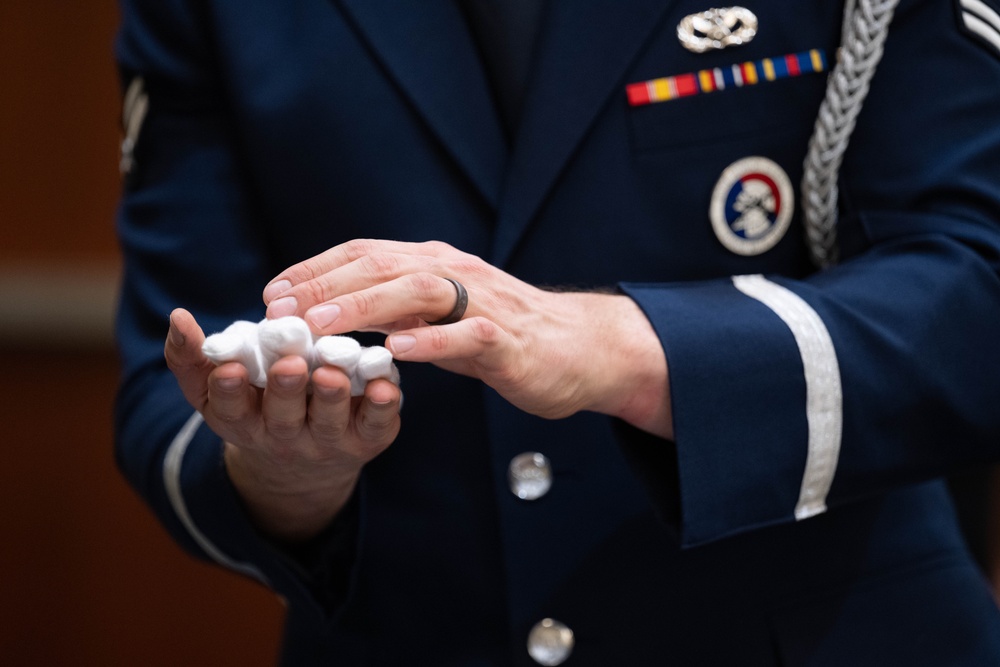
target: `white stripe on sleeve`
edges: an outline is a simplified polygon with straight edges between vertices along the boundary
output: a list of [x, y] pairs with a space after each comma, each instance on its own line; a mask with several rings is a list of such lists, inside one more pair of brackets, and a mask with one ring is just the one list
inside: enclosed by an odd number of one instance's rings
[[197, 430], [203, 422], [202, 414], [195, 412], [175, 437], [168, 448], [163, 465], [163, 479], [168, 498], [174, 511], [192, 538], [202, 549], [209, 556], [219, 564], [244, 575], [256, 579], [267, 586], [267, 579], [260, 570], [251, 564], [236, 561], [225, 554], [204, 535], [194, 522], [188, 511], [181, 489], [180, 477], [185, 453]]
[[808, 443], [807, 458], [798, 502], [793, 513], [798, 521], [827, 511], [826, 501], [836, 472], [842, 438], [842, 386], [837, 356], [828, 330], [815, 310], [796, 294], [760, 275], [747, 275], [732, 277], [735, 287], [743, 293], [767, 306], [789, 327], [798, 346], [803, 366], [806, 389], [806, 415], [808, 427]]

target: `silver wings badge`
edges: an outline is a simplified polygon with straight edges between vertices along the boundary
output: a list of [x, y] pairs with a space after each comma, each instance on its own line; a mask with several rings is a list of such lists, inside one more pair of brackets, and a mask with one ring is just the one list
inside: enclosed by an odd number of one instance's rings
[[684, 17], [677, 27], [678, 38], [685, 48], [698, 54], [713, 49], [721, 49], [746, 43], [752, 40], [756, 34], [758, 24], [757, 17], [748, 9], [741, 7], [728, 7], [724, 8], [716, 8]]

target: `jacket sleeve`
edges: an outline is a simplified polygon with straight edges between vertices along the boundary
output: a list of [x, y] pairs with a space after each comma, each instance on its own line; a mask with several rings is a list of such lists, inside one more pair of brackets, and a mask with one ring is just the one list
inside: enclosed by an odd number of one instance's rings
[[1000, 56], [996, 48], [963, 32], [951, 2], [901, 2], [886, 46], [841, 168], [839, 222], [842, 262], [834, 268], [799, 279], [770, 274], [674, 285], [622, 285], [622, 289], [640, 304], [658, 332], [669, 362], [679, 473], [682, 541], [687, 547], [776, 523], [807, 519], [841, 503], [947, 473], [959, 467], [995, 460], [1000, 452], [1000, 174]]
[[117, 461], [121, 469], [173, 536], [186, 550], [267, 584], [287, 598], [308, 600], [309, 578], [288, 555], [261, 538], [249, 520], [227, 476], [222, 460], [222, 444], [186, 402], [162, 357], [170, 310], [179, 306], [189, 308], [208, 333], [220, 330], [236, 319], [259, 320], [264, 309], [256, 287], [262, 287], [274, 272], [247, 174], [243, 171], [220, 79], [214, 68], [203, 3], [176, 0], [124, 1], [116, 56], [125, 85], [140, 79], [149, 106], [136, 137], [132, 172], [127, 178], [118, 217], [118, 231], [124, 257], [124, 277], [116, 326], [122, 362], [122, 378], [115, 409]]

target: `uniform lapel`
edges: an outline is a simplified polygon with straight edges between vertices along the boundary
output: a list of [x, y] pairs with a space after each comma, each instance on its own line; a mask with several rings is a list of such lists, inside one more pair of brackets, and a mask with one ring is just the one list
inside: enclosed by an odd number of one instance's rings
[[536, 67], [530, 80], [517, 138], [501, 201], [492, 262], [500, 267], [505, 264], [567, 162], [603, 106], [616, 95], [624, 96], [624, 73], [674, 0], [550, 0], [552, 5], [540, 40]]
[[498, 115], [491, 98], [488, 81], [464, 18], [455, 0], [337, 0], [385, 67], [438, 137], [490, 204], [496, 208], [507, 156], [507, 150]]

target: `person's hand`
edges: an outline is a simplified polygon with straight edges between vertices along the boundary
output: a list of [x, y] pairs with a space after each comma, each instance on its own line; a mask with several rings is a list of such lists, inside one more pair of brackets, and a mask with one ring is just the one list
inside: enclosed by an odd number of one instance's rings
[[370, 381], [363, 397], [351, 398], [349, 377], [334, 367], [323, 366], [312, 372], [312, 396], [305, 391], [310, 379], [305, 361], [299, 357], [285, 357], [271, 365], [265, 390], [250, 385], [245, 367], [235, 362], [216, 366], [200, 351], [205, 336], [191, 314], [181, 308], [172, 312], [164, 356], [189, 403], [202, 414], [209, 427], [225, 441], [225, 457], [228, 473], [258, 527], [276, 539], [291, 542], [306, 540], [324, 529], [350, 498], [363, 465], [387, 448], [399, 432], [400, 389], [387, 380]]
[[[521, 409], [546, 418], [562, 418], [584, 409], [620, 417], [640, 428], [663, 437], [672, 437], [667, 367], [664, 352], [647, 318], [630, 298], [618, 294], [549, 291], [536, 288], [472, 256], [441, 242], [411, 243], [376, 240], [352, 240], [287, 269], [269, 283], [263, 293], [269, 318], [291, 315], [303, 316], [316, 334], [333, 334], [370, 329], [389, 334], [386, 344], [397, 360], [431, 362], [449, 370], [479, 378]], [[468, 293], [468, 306], [459, 322], [436, 326], [427, 325], [453, 314], [458, 290], [447, 278], [459, 282]]]

